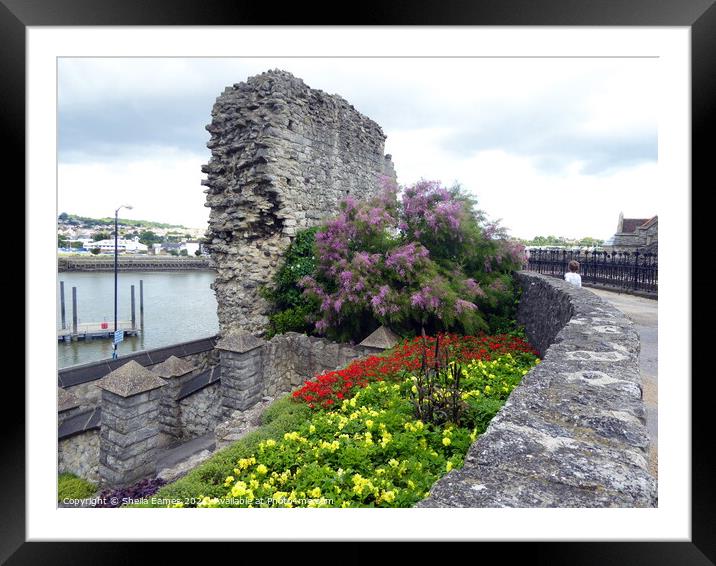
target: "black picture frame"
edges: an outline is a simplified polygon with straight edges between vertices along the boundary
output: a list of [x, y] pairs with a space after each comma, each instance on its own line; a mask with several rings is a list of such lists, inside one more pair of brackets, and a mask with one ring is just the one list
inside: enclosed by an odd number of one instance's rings
[[[489, 0], [467, 3], [459, 0], [423, 1], [409, 6], [372, 0], [349, 6], [348, 10], [296, 3], [270, 9], [263, 3], [215, 1], [129, 0], [0, 0], [0, 123], [6, 144], [1, 156], [7, 196], [25, 186], [25, 33], [28, 26], [179, 25], [372, 25], [687, 26], [692, 30], [692, 199], [698, 194], [693, 189], [711, 179], [710, 165], [713, 160], [707, 141], [713, 131], [716, 102], [716, 8], [713, 0]], [[482, 543], [481, 557], [495, 551], [506, 564], [519, 557], [531, 564], [659, 564], [702, 565], [716, 563], [716, 492], [711, 485], [716, 475], [713, 460], [708, 388], [711, 378], [706, 374], [692, 380], [692, 531], [691, 542], [566, 542]], [[174, 561], [179, 554], [190, 559], [185, 545], [171, 551], [168, 544], [64, 542], [25, 543], [25, 422], [10, 412], [7, 400], [3, 415], [2, 456], [3, 502], [0, 526], [0, 559], [10, 564], [71, 564], [142, 563], [156, 553], [160, 563]], [[366, 542], [356, 549], [331, 550], [334, 544], [322, 544], [320, 554], [311, 553], [311, 558], [335, 561], [337, 554], [356, 562], [376, 555]], [[9, 372], [5, 384], [5, 399], [12, 399], [15, 407], [24, 407], [25, 389]], [[239, 555], [242, 561], [267, 557], [265, 552], [243, 542]], [[224, 553], [214, 547], [208, 553], [212, 560], [231, 560], [236, 547]], [[707, 349], [706, 338], [693, 331], [693, 353]], [[295, 548], [278, 551], [281, 559], [290, 560], [294, 553], [308, 553]], [[706, 208], [693, 207], [692, 226], [705, 226], [697, 218]], [[695, 297], [700, 295], [697, 281], [692, 287]], [[206, 547], [195, 549], [206, 554]]]

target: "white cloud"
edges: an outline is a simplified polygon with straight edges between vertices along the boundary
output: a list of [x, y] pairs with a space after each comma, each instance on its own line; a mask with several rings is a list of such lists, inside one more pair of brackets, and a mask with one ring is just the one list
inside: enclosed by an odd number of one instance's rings
[[123, 203], [133, 205], [133, 210], [121, 210], [121, 217], [182, 224], [188, 227], [206, 227], [210, 209], [204, 207], [205, 195], [200, 182], [204, 175], [201, 171], [201, 165], [206, 162], [206, 157], [202, 155], [168, 150], [164, 148], [145, 148], [142, 154], [120, 160], [80, 161], [58, 164], [58, 210], [93, 217], [113, 216], [114, 210]]
[[501, 151], [480, 151], [464, 159], [442, 149], [442, 141], [451, 134], [449, 130], [422, 129], [418, 130], [390, 132], [388, 146], [394, 154], [399, 182], [404, 185], [413, 183], [421, 178], [439, 180], [448, 186], [456, 181], [478, 198], [479, 207], [488, 213], [490, 219], [500, 219], [513, 236], [529, 239], [538, 235], [555, 235], [575, 238], [589, 236], [605, 239], [614, 233], [619, 212], [623, 211], [626, 217], [648, 217], [658, 213], [658, 198], [660, 194], [656, 163], [648, 163], [621, 169], [605, 175], [583, 175], [579, 161], [559, 173], [547, 174], [535, 166], [532, 158], [514, 155]]
[[619, 212], [640, 217], [655, 214], [656, 160], [656, 115], [653, 98], [658, 61], [639, 59], [481, 59], [462, 58], [352, 59], [183, 59], [179, 58], [60, 59], [59, 70], [60, 135], [59, 210], [104, 217], [123, 201], [135, 201], [134, 217], [204, 226], [208, 215], [202, 190], [200, 164], [208, 162], [204, 124], [209, 123], [212, 103], [225, 87], [273, 67], [288, 70], [314, 88], [341, 95], [362, 112], [379, 123], [387, 134], [386, 153], [392, 153], [401, 184], [424, 177], [450, 184], [456, 180], [478, 196], [479, 204], [491, 218], [501, 218], [514, 236], [554, 235], [607, 237], [612, 234]]

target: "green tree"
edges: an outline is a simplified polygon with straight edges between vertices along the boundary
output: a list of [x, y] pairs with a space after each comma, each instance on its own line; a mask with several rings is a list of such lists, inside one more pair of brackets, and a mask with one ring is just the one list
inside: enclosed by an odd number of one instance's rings
[[188, 255], [188, 251], [185, 249], [181, 249], [179, 253], [180, 256], [187, 257]]
[[603, 244], [603, 240], [590, 237], [585, 237], [578, 241], [579, 246], [591, 247], [600, 246]]
[[98, 255], [100, 253], [100, 249], [98, 248], [94, 248], [90, 250], [93, 255]]
[[154, 244], [162, 242], [162, 238], [152, 231], [148, 230], [140, 232], [139, 238], [139, 242], [150, 247]]
[[69, 216], [65, 211], [58, 216], [58, 220], [62, 221], [60, 222], [66, 222], [69, 218]]

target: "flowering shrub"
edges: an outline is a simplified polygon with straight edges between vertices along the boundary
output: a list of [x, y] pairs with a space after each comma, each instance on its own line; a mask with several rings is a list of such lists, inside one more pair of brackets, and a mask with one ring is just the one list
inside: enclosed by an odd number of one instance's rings
[[[311, 320], [313, 331], [343, 341], [364, 337], [380, 324], [387, 324], [403, 335], [417, 334], [423, 327], [429, 332], [453, 330], [468, 334], [486, 330], [492, 314], [512, 306], [513, 290], [510, 273], [521, 266], [522, 255], [502, 232], [487, 224], [474, 202], [457, 187], [448, 189], [433, 181], [423, 181], [404, 188], [399, 200], [399, 187], [386, 181], [381, 194], [372, 200], [358, 202], [349, 197], [342, 202], [337, 216], [324, 222], [317, 232], [299, 233], [300, 245], [291, 248], [285, 265], [265, 296], [272, 302], [272, 322], [279, 330], [292, 329], [302, 330], [300, 318]], [[291, 294], [296, 284], [304, 291], [303, 303]], [[307, 245], [315, 233], [314, 246]]]
[[225, 493], [221, 496], [197, 496], [198, 507], [409, 507], [426, 496], [432, 484], [445, 473], [461, 466], [468, 447], [485, 429], [487, 424], [522, 377], [537, 360], [534, 350], [520, 338], [513, 336], [462, 337], [447, 335], [439, 339], [451, 345], [453, 354], [461, 364], [461, 398], [468, 407], [465, 418], [458, 423], [433, 424], [416, 418], [411, 398], [417, 378], [413, 370], [420, 364], [418, 340], [405, 342], [383, 357], [376, 356], [351, 364], [349, 373], [330, 372], [335, 379], [317, 379], [303, 387], [295, 397], [315, 407], [312, 417], [277, 439], [270, 438], [259, 443], [255, 452], [238, 459], [224, 481]]

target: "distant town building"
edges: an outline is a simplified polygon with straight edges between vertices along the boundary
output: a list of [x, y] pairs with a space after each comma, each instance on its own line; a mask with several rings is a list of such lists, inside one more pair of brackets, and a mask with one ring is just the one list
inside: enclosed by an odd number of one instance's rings
[[603, 244], [603, 248], [609, 252], [632, 252], [637, 250], [654, 253], [658, 253], [658, 216], [637, 219], [633, 218], [624, 218], [622, 213], [620, 213], [616, 233]]
[[201, 248], [201, 244], [198, 242], [192, 241], [189, 241], [185, 242], [185, 248], [189, 256], [193, 256], [197, 255], [197, 252], [200, 252]]
[[167, 253], [171, 254], [173, 252], [180, 253], [182, 249], [184, 249], [185, 243], [181, 243], [165, 242], [167, 243], [162, 243], [160, 249], [160, 253]]
[[[145, 244], [140, 243], [138, 237], [134, 237], [132, 240], [124, 239], [117, 239], [117, 250], [118, 254], [127, 253], [147, 252], [148, 248]], [[114, 254], [115, 247], [115, 243], [114, 239], [106, 239], [86, 244], [91, 249], [99, 249], [101, 253], [105, 253]]]

